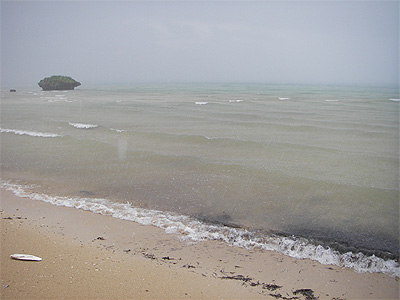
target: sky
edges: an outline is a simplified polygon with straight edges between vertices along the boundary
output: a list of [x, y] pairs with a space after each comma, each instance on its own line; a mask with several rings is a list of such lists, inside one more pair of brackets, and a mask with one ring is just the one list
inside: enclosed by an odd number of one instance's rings
[[54, 75], [68, 75], [86, 85], [144, 82], [249, 82], [266, 83], [399, 85], [399, 1], [190, 1], [1, 1], [1, 84], [8, 87], [26, 85], [36, 85], [42, 78]]

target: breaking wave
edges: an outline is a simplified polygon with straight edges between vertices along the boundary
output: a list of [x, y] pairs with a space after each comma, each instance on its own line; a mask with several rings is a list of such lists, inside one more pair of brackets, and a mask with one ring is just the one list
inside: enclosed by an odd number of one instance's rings
[[391, 259], [385, 260], [374, 255], [369, 256], [362, 253], [355, 253], [351, 252], [341, 253], [328, 247], [313, 244], [305, 238], [300, 238], [275, 235], [261, 235], [256, 232], [241, 228], [205, 222], [193, 217], [155, 210], [133, 207], [129, 202], [119, 203], [100, 198], [52, 196], [31, 191], [35, 186], [24, 186], [12, 183], [8, 181], [0, 180], [0, 188], [13, 192], [16, 196], [44, 202], [59, 206], [71, 207], [138, 223], [144, 225], [151, 225], [163, 229], [167, 233], [179, 235], [180, 239], [193, 241], [220, 240], [230, 245], [250, 249], [260, 249], [268, 251], [275, 251], [288, 256], [300, 259], [309, 259], [317, 261], [322, 264], [333, 265], [350, 268], [358, 272], [368, 272], [372, 273], [379, 272], [388, 274], [392, 276], [400, 276], [399, 263]]
[[42, 137], [47, 138], [62, 137], [62, 135], [52, 133], [38, 132], [21, 130], [7, 129], [0, 128], [0, 132], [3, 133], [13, 133], [17, 135], [27, 135], [33, 137]]
[[118, 133], [125, 132], [126, 130], [112, 128], [108, 128], [112, 131], [114, 131]]
[[79, 123], [73, 123], [69, 122], [69, 125], [78, 129], [90, 129], [98, 127], [98, 125], [87, 124]]

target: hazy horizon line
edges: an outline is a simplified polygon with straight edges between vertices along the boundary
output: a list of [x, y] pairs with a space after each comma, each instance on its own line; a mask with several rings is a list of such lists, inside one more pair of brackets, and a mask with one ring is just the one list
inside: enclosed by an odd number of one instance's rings
[[[389, 88], [400, 89], [400, 83], [387, 83], [347, 82], [301, 82], [279, 81], [231, 81], [227, 80], [215, 81], [217, 80], [209, 81], [143, 81], [119, 81], [93, 82], [85, 83], [77, 79], [82, 84], [74, 90], [81, 90], [105, 87], [107, 88], [116, 87], [124, 88], [124, 87], [144, 85], [161, 85], [225, 85], [264, 85], [301, 86], [315, 86], [353, 87]], [[27, 88], [31, 89], [36, 88], [40, 90], [42, 89], [38, 86], [39, 79], [37, 83], [14, 83], [16, 84], [4, 83], [0, 83], [1, 90], [16, 89], [22, 89]]]

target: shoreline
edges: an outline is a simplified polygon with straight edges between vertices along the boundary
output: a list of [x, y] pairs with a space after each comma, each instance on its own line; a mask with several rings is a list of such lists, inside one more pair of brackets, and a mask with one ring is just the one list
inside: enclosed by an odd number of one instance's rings
[[[221, 241], [230, 246], [247, 249], [257, 249], [276, 252], [297, 259], [307, 259], [318, 262], [324, 265], [335, 265], [340, 267], [349, 268], [359, 273], [383, 273], [391, 276], [400, 277], [397, 256], [398, 251], [392, 252], [384, 252], [383, 256], [375, 251], [369, 251], [365, 248], [357, 249], [334, 240], [330, 241], [305, 237], [301, 235], [275, 234], [270, 233], [264, 234], [239, 225], [224, 222], [225, 214], [220, 220], [203, 217], [193, 217], [150, 209], [132, 206], [130, 202], [122, 203], [118, 201], [111, 201], [103, 196], [98, 197], [66, 196], [52, 195], [54, 191], [60, 191], [60, 186], [47, 187], [44, 191], [37, 190], [32, 186], [15, 184], [0, 180], [0, 188], [13, 192], [16, 196], [33, 200], [39, 200], [56, 206], [73, 207], [78, 209], [133, 222], [138, 224], [160, 228], [165, 232], [175, 234], [180, 239], [195, 243], [207, 241]], [[84, 195], [94, 195], [95, 193], [83, 190]]]
[[[165, 233], [162, 229], [126, 221], [73, 208], [59, 207], [39, 201], [17, 197], [12, 192], [1, 189], [2, 247], [1, 299], [32, 298], [59, 298], [68, 297], [78, 299], [101, 298], [172, 299], [217, 299], [222, 298], [235, 299], [281, 299], [293, 297], [305, 299], [307, 291], [320, 299], [399, 299], [398, 278], [378, 273], [357, 273], [353, 270], [329, 265], [323, 265], [315, 261], [296, 259], [273, 252], [258, 250], [248, 250], [230, 246], [218, 241], [211, 241], [192, 243], [181, 241], [174, 235]], [[10, 260], [9, 255], [20, 252], [36, 255], [44, 258], [42, 262], [35, 263]], [[102, 255], [102, 264], [108, 266], [110, 272], [100, 272], [84, 263], [93, 260]], [[146, 278], [150, 285], [139, 290], [137, 283], [129, 285], [142, 273], [148, 275]], [[61, 275], [62, 271], [55, 267], [59, 264], [73, 263], [68, 269], [70, 273]], [[73, 277], [77, 275], [78, 280], [54, 281], [50, 278], [62, 278], [69, 274]], [[64, 255], [62, 261], [56, 258], [58, 251]], [[30, 253], [28, 246], [41, 252]], [[24, 274], [23, 266], [28, 266], [28, 273]], [[120, 282], [127, 283], [121, 290], [117, 285], [124, 285]], [[110, 289], [114, 291], [108, 294], [104, 289]], [[142, 271], [134, 273], [132, 269]], [[32, 287], [27, 286], [28, 279]], [[49, 245], [43, 248], [46, 241]], [[119, 275], [113, 272], [118, 269]], [[91, 276], [83, 276], [84, 272]]]

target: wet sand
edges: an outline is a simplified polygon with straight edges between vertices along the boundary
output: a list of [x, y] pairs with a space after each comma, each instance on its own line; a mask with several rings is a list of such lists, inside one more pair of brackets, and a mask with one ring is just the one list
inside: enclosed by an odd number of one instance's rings
[[[194, 243], [179, 240], [176, 236], [166, 234], [163, 230], [71, 208], [59, 207], [38, 201], [16, 197], [10, 192], [1, 190], [1, 299], [210, 299], [297, 299], [378, 299], [399, 299], [399, 283], [397, 278], [382, 274], [359, 274], [350, 269], [324, 265], [308, 260], [299, 260], [271, 252], [243, 249], [229, 246], [217, 241]], [[24, 253], [36, 255], [44, 259], [40, 262], [28, 262], [13, 260], [9, 256], [15, 253]]]

